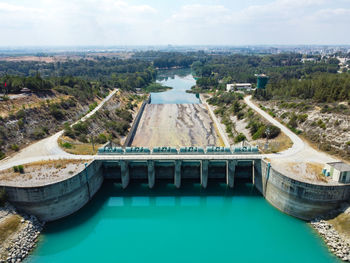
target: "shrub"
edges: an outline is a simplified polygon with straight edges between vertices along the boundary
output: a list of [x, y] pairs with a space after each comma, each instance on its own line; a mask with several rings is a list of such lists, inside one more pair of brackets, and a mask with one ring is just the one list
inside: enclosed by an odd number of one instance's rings
[[258, 130], [254, 133], [252, 137], [254, 141], [255, 140], [261, 138], [263, 138], [265, 133], [266, 127], [264, 126], [260, 126]]
[[305, 122], [307, 120], [308, 116], [307, 114], [300, 114], [300, 116], [299, 114], [297, 118], [300, 123]]
[[133, 118], [132, 119], [132, 115], [129, 111], [125, 110], [122, 110], [118, 109], [117, 108], [116, 113], [118, 116], [119, 117], [126, 121], [131, 122]]
[[72, 127], [74, 131], [76, 136], [79, 136], [81, 134], [87, 134], [88, 132], [88, 124], [85, 122], [79, 122]]
[[96, 139], [96, 143], [101, 144], [103, 144], [107, 142], [107, 137], [106, 135], [101, 133], [101, 134], [98, 135]]
[[289, 112], [284, 112], [280, 117], [283, 119], [287, 118], [289, 116]]
[[244, 118], [244, 114], [241, 110], [237, 115], [237, 119], [240, 120]]
[[[281, 131], [280, 128], [277, 127], [273, 125], [269, 125], [265, 128], [268, 129], [269, 129], [269, 134], [268, 139], [272, 139], [276, 137], [280, 134]], [[265, 133], [266, 135], [266, 130]]]
[[4, 159], [6, 157], [5, 153], [3, 153], [0, 149], [0, 160]]
[[63, 142], [65, 143], [61, 143], [61, 146], [64, 148], [70, 149], [74, 146], [72, 144], [68, 142]]
[[40, 139], [46, 136], [44, 135], [46, 134], [44, 130], [41, 128], [36, 128], [32, 134], [31, 135], [32, 138], [36, 139]]
[[24, 169], [23, 165], [19, 165], [18, 168], [19, 171], [22, 175], [24, 173]]
[[13, 168], [14, 172], [17, 172], [15, 173], [19, 172], [18, 166], [14, 166]]
[[99, 103], [95, 102], [89, 105], [89, 112], [93, 111], [98, 105], [98, 104]]
[[69, 123], [65, 123], [64, 126], [64, 135], [69, 137], [73, 139], [75, 138], [75, 133], [71, 127], [70, 127]]
[[289, 123], [288, 121], [287, 125], [290, 129], [295, 128], [298, 126], [297, 120], [298, 118], [296, 114], [294, 112], [290, 118]]
[[25, 117], [25, 111], [22, 109], [18, 111], [17, 112], [15, 115], [17, 119], [20, 119]]
[[5, 204], [7, 200], [7, 194], [4, 188], [0, 189], [0, 205], [2, 208]]
[[85, 134], [80, 134], [78, 137], [78, 139], [79, 141], [84, 143], [88, 143], [87, 135]]
[[50, 109], [50, 113], [55, 119], [60, 120], [64, 119], [64, 115], [63, 111], [59, 109], [55, 106], [51, 106]]
[[10, 148], [15, 151], [19, 151], [19, 146], [16, 144], [12, 144]]
[[22, 118], [20, 118], [17, 123], [19, 128], [20, 129], [24, 128], [24, 119]]
[[237, 135], [234, 140], [236, 144], [237, 143], [241, 142], [245, 140], [246, 140], [246, 136], [243, 134], [241, 133]]

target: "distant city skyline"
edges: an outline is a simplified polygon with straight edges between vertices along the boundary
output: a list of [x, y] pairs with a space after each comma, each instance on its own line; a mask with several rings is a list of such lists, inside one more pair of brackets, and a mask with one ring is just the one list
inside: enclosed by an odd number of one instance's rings
[[199, 1], [191, 0], [168, 1], [152, 0], [40, 0], [24, 1], [20, 0], [0, 1], [0, 46], [50, 46], [129, 45], [269, 45], [345, 45], [350, 44], [350, 36], [347, 31], [350, 23], [350, 0], [252, 0], [240, 1], [206, 0]]

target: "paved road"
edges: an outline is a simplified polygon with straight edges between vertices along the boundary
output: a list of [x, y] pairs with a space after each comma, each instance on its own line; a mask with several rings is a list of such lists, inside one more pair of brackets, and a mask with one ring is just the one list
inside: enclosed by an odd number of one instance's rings
[[251, 100], [252, 96], [251, 95], [244, 98], [245, 103], [264, 118], [274, 125], [281, 129], [281, 131], [287, 135], [291, 140], [293, 142], [293, 146], [290, 148], [284, 151], [277, 154], [273, 154], [267, 156], [271, 157], [286, 157], [286, 156], [295, 154], [301, 151], [305, 148], [305, 142], [293, 132], [270, 115], [252, 102]]
[[[8, 169], [16, 165], [25, 164], [32, 162], [40, 161], [45, 160], [70, 159], [92, 159], [94, 156], [80, 155], [76, 155], [70, 154], [62, 150], [59, 146], [57, 141], [60, 136], [65, 132], [62, 130], [49, 137], [48, 137], [30, 145], [19, 152], [13, 156], [4, 159], [0, 161], [0, 170]], [[84, 121], [91, 117], [95, 113], [108, 101], [111, 99], [118, 90], [119, 89], [114, 89], [107, 97], [103, 99], [97, 107], [79, 120], [71, 125], [72, 126], [80, 121]]]
[[252, 96], [248, 96], [243, 99], [247, 105], [267, 120], [274, 125], [278, 127], [290, 138], [293, 143], [292, 147], [284, 151], [278, 153], [268, 154], [264, 155], [264, 157], [285, 162], [312, 162], [325, 163], [329, 162], [338, 161], [336, 159], [325, 153], [316, 150], [309, 145], [293, 132], [270, 115], [266, 112], [261, 109], [251, 101]]

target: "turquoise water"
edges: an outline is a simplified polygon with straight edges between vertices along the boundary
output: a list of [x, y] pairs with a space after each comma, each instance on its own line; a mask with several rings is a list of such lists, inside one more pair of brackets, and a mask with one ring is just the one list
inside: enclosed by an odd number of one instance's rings
[[213, 262], [289, 262], [308, 263], [339, 262], [327, 250], [322, 241], [312, 229], [304, 222], [279, 212], [265, 201], [250, 184], [237, 184], [234, 190], [228, 190], [224, 184], [210, 182], [207, 190], [202, 190], [198, 184], [187, 183], [177, 190], [171, 185], [163, 184], [152, 190], [148, 189], [146, 185], [132, 184], [126, 190], [122, 190], [119, 185], [106, 181], [102, 188], [89, 204], [77, 213], [65, 219], [47, 225], [37, 248], [27, 262], [33, 263], [84, 262], [117, 262], [126, 263], [153, 262], [151, 263], [176, 262], [206, 263]]
[[163, 92], [159, 93], [151, 93], [151, 104], [185, 104], [200, 103], [198, 96], [196, 94], [186, 93], [186, 90], [190, 90], [190, 88], [196, 84], [196, 82], [191, 73], [191, 70], [187, 69], [177, 69], [179, 70], [160, 71], [157, 77], [157, 82], [162, 84], [166, 86], [172, 87], [173, 89]]

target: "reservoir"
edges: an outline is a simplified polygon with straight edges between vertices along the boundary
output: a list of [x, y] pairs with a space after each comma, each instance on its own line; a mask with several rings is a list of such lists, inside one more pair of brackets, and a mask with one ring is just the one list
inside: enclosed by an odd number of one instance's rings
[[[92, 262], [135, 263], [147, 262], [158, 263], [169, 262], [210, 263], [242, 262], [252, 263], [259, 262], [276, 263], [285, 262], [312, 263], [341, 262], [329, 252], [323, 241], [311, 227], [305, 222], [282, 213], [268, 203], [249, 181], [236, 181], [234, 189], [229, 189], [224, 182], [209, 181], [207, 190], [202, 189], [198, 182], [184, 181], [180, 189], [176, 189], [172, 183], [157, 181], [155, 188], [150, 190], [147, 185], [139, 182], [133, 182], [124, 190], [112, 180], [106, 180], [94, 198], [83, 208], [76, 213], [64, 219], [46, 225], [37, 247], [26, 262], [31, 263]], [[173, 90], [162, 93], [164, 94], [176, 91], [178, 100], [158, 97], [158, 103], [184, 103], [184, 96], [190, 95], [188, 102], [198, 103], [194, 94], [189, 94], [184, 91], [192, 86], [191, 75], [173, 72], [174, 77], [161, 80], [164, 85], [173, 86]]]
[[157, 77], [157, 82], [162, 84], [166, 86], [172, 87], [172, 89], [165, 92], [157, 93], [151, 93], [152, 104], [193, 104], [200, 103], [199, 98], [194, 94], [190, 93], [186, 93], [186, 90], [190, 90], [190, 88], [196, 84], [196, 81], [191, 74], [191, 70], [187, 69], [178, 69], [176, 70], [170, 70], [160, 71]]

